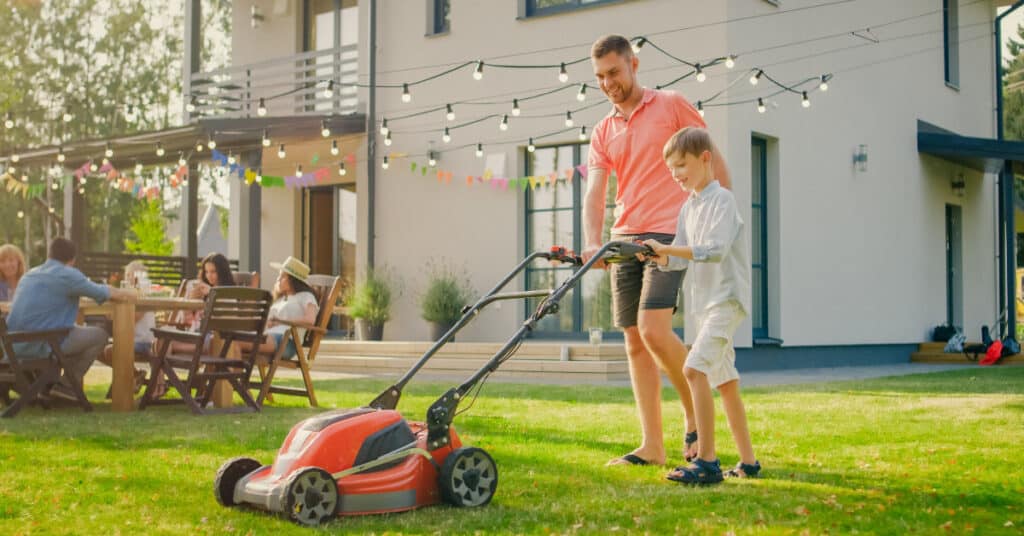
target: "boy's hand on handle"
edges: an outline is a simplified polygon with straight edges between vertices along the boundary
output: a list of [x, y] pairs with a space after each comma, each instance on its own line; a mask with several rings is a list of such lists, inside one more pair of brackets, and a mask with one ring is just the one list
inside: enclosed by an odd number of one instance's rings
[[[588, 245], [581, 251], [580, 255], [584, 264], [588, 262], [600, 249], [601, 245]], [[606, 269], [607, 265], [603, 259], [600, 259], [594, 263], [593, 268], [602, 269]]]
[[637, 258], [642, 261], [653, 260], [657, 265], [664, 266], [668, 264], [668, 256], [662, 253], [667, 246], [654, 239], [648, 239], [642, 242], [654, 252], [654, 256], [649, 256], [642, 253], [637, 253]]

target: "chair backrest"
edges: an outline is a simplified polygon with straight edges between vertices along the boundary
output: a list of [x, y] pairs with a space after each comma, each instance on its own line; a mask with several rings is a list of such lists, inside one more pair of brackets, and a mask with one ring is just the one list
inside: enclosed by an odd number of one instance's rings
[[235, 283], [238, 286], [253, 288], [259, 288], [260, 284], [259, 272], [231, 272]]
[[272, 301], [271, 293], [265, 290], [234, 286], [236, 287], [213, 287], [208, 295], [200, 330], [203, 333], [213, 332], [243, 334], [248, 338], [254, 337], [258, 340], [261, 339]]
[[[342, 278], [339, 276], [316, 274], [308, 276], [307, 283], [312, 288], [317, 298], [319, 309], [315, 325], [322, 329], [326, 329], [334, 311], [342, 286]], [[319, 335], [313, 331], [307, 331], [303, 343], [307, 347], [311, 345], [314, 337]]]

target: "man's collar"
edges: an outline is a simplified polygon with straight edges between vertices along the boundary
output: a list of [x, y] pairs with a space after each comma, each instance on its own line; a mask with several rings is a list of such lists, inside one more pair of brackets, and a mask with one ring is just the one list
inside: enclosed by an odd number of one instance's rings
[[[639, 109], [654, 99], [657, 94], [656, 91], [649, 88], [643, 87], [643, 95], [640, 103], [634, 110], [634, 114]], [[617, 107], [613, 104], [612, 108], [606, 116], [606, 118], [617, 116], [622, 116]]]

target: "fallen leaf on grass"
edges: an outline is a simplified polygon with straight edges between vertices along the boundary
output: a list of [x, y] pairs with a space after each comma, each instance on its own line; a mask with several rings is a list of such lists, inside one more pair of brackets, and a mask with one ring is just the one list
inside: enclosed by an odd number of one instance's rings
[[808, 509], [805, 505], [801, 505], [794, 509], [794, 513], [798, 515], [808, 516], [810, 513]]

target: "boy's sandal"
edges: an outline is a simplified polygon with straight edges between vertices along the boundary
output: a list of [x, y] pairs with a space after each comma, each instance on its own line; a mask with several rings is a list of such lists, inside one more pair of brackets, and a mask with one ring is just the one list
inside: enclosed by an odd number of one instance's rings
[[755, 464], [745, 464], [739, 461], [734, 468], [727, 471], [723, 474], [727, 478], [757, 478], [761, 469], [760, 461], [755, 461]]
[[719, 460], [707, 461], [697, 458], [690, 465], [678, 467], [665, 476], [668, 480], [691, 485], [704, 485], [722, 482], [723, 478], [723, 474], [720, 465]]
[[698, 439], [697, 431], [694, 431], [686, 433], [684, 441], [684, 457], [687, 462], [692, 462], [697, 456], [688, 454], [690, 447], [696, 443]]

